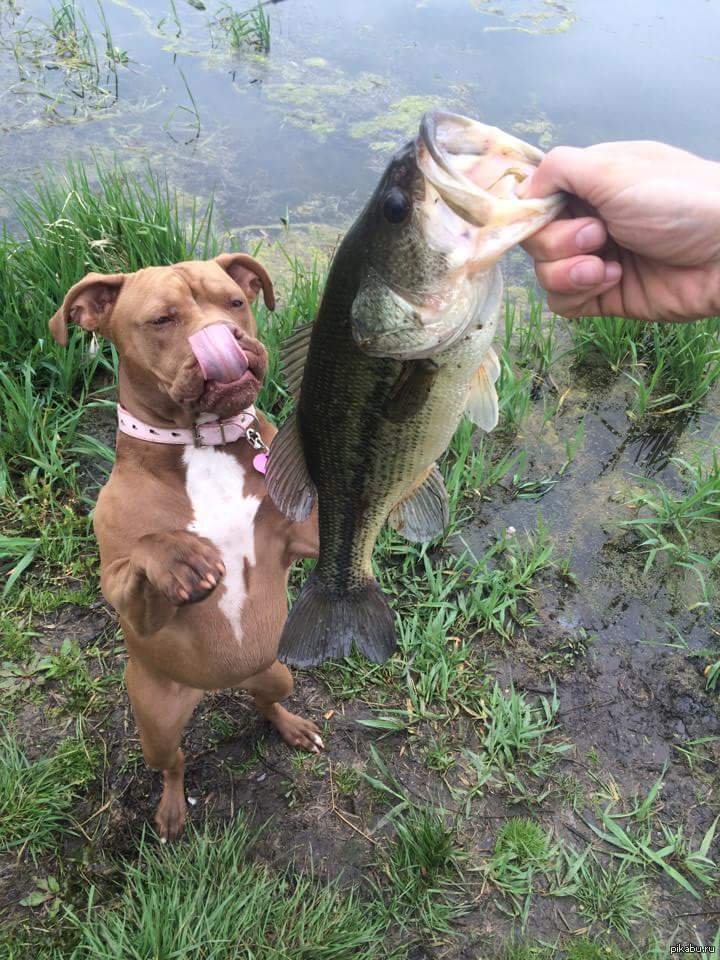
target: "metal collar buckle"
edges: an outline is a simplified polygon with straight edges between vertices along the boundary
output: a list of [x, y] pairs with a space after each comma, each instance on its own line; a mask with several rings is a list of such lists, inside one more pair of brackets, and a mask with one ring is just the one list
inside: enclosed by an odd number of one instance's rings
[[263, 440], [258, 430], [253, 427], [247, 428], [245, 435], [246, 438], [253, 449], [267, 453], [269, 452], [269, 448]]
[[213, 446], [225, 446], [229, 441], [226, 436], [224, 427], [226, 426], [223, 421], [219, 420], [215, 423], [211, 422], [200, 424], [194, 423], [192, 427], [193, 443], [196, 448], [207, 446], [204, 442], [200, 427], [207, 426], [217, 427], [220, 431], [221, 441], [219, 444], [210, 444]]

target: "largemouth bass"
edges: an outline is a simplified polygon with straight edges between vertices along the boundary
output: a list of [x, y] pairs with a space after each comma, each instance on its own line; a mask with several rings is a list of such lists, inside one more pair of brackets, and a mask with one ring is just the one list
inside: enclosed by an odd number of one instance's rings
[[423, 542], [441, 535], [448, 521], [448, 497], [435, 461], [446, 449], [464, 412], [486, 432], [497, 424], [498, 404], [494, 385], [500, 368], [492, 347], [503, 291], [498, 261], [504, 252], [549, 222], [564, 206], [561, 194], [541, 200], [520, 200], [514, 190], [544, 156], [539, 150], [499, 130], [456, 115], [435, 113], [424, 116], [418, 136], [392, 158], [376, 190], [335, 253], [315, 323], [296, 330], [284, 347], [285, 375], [297, 399], [296, 411], [283, 426], [271, 447], [266, 480], [271, 497], [281, 511], [297, 521], [306, 518], [318, 501], [321, 552], [316, 565], [291, 610], [280, 641], [280, 656], [292, 665], [306, 666], [349, 654], [353, 643], [367, 657], [379, 663], [391, 655], [396, 645], [394, 617], [371, 569], [372, 551], [385, 521], [411, 540]]

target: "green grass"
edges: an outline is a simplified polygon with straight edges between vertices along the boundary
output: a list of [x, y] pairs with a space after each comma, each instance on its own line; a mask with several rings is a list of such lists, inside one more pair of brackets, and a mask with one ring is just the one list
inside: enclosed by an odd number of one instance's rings
[[627, 863], [614, 863], [604, 866], [596, 858], [586, 858], [578, 871], [573, 896], [582, 915], [592, 922], [604, 923], [624, 937], [629, 937], [633, 926], [648, 914], [648, 899], [647, 890], [642, 874], [631, 873]]
[[[472, 640], [490, 635], [501, 643], [513, 637], [516, 631], [536, 624], [535, 606], [536, 579], [554, 571], [553, 547], [546, 529], [540, 524], [537, 531], [524, 537], [501, 537], [482, 558], [474, 561], [465, 556], [432, 557], [428, 549], [407, 543], [387, 529], [378, 540], [375, 561], [378, 576], [397, 613], [398, 654], [380, 667], [355, 654], [340, 663], [319, 668], [334, 695], [345, 698], [375, 691], [384, 704], [377, 720], [367, 722], [386, 729], [401, 729], [423, 720], [444, 720], [464, 712], [472, 716], [481, 716], [487, 691], [485, 660]], [[391, 708], [381, 691], [395, 693], [405, 704], [400, 708]]]
[[613, 317], [601, 318], [584, 318], [572, 321], [570, 328], [576, 361], [585, 362], [598, 357], [615, 373], [623, 370], [635, 387], [635, 393], [629, 410], [632, 420], [641, 421], [647, 416], [661, 416], [686, 412], [697, 408], [720, 378], [720, 318], [711, 318], [696, 323], [678, 324], [653, 324]]
[[515, 817], [505, 822], [498, 833], [492, 855], [486, 867], [488, 880], [513, 903], [513, 911], [526, 920], [536, 875], [546, 872], [555, 853], [548, 834], [537, 822], [528, 818]]
[[434, 935], [450, 932], [450, 922], [464, 912], [466, 905], [457, 902], [456, 894], [459, 878], [458, 860], [462, 857], [456, 842], [454, 829], [448, 828], [439, 814], [409, 806], [393, 819], [395, 833], [375, 866], [384, 877], [377, 891], [377, 900], [385, 903], [388, 915], [404, 926], [414, 927]]
[[172, 847], [160, 847], [147, 838], [141, 843], [136, 863], [126, 864], [123, 882], [112, 897], [103, 902], [95, 888], [89, 889], [86, 908], [71, 913], [70, 920], [78, 941], [71, 960], [117, 960], [181, 957], [185, 960], [232, 960], [240, 956], [284, 960], [354, 960], [359, 956], [372, 960], [389, 957], [392, 951], [386, 947], [386, 921], [360, 899], [358, 891], [315, 879], [311, 873], [275, 871], [251, 859], [252, 837], [242, 816], [224, 830], [190, 831], [187, 840]]
[[588, 939], [582, 938], [574, 942], [564, 943], [564, 960], [627, 960], [628, 954], [614, 945]]
[[[557, 638], [542, 666], [545, 696], [497, 682], [493, 657], [521, 659], [548, 605], [543, 587], [566, 590], [573, 576], [542, 522], [528, 533], [489, 534], [476, 556], [464, 540], [466, 524], [486, 502], [536, 499], [575, 469], [584, 439], [582, 411], [558, 431], [558, 464], [533, 477], [530, 443], [513, 448], [510, 432], [527, 427], [553, 428], [562, 410], [563, 329], [531, 303], [527, 317], [513, 314], [500, 387], [505, 430], [486, 438], [462, 423], [441, 466], [450, 496], [452, 541], [419, 548], [384, 530], [376, 552], [377, 571], [398, 615], [400, 652], [382, 666], [355, 657], [319, 670], [318, 709], [339, 714], [327, 721], [332, 763], [287, 753], [270, 738], [244, 762], [225, 757], [222, 772], [274, 791], [291, 827], [311, 809], [334, 851], [336, 833], [358, 845], [347, 858], [365, 865], [367, 884], [360, 895], [345, 877], [333, 885], [304, 864], [287, 870], [254, 862], [245, 824], [193, 833], [170, 851], [135, 839], [125, 822], [107, 831], [105, 810], [91, 824], [99, 843], [81, 851], [104, 869], [81, 869], [62, 853], [65, 834], [84, 824], [77, 808], [98, 768], [101, 739], [117, 750], [104, 772], [113, 791], [140, 755], [110, 708], [121, 697], [115, 645], [105, 634], [92, 645], [76, 642], [56, 612], [68, 603], [87, 608], [97, 600], [97, 554], [88, 521], [95, 483], [87, 478], [88, 460], [108, 466], [113, 455], [89, 435], [88, 407], [107, 402], [115, 360], [107, 345], [88, 359], [86, 338], [75, 330], [65, 352], [48, 340], [46, 324], [68, 287], [90, 269], [115, 272], [217, 252], [211, 211], [181, 203], [163, 180], [136, 181], [115, 167], [92, 174], [73, 167], [64, 181], [45, 181], [37, 196], [19, 199], [17, 235], [4, 237], [0, 273], [6, 335], [0, 342], [0, 481], [0, 556], [7, 585], [0, 634], [0, 683], [4, 720], [13, 731], [41, 709], [60, 724], [81, 712], [95, 740], [76, 738], [31, 758], [7, 728], [0, 749], [0, 841], [13, 863], [23, 849], [49, 861], [37, 883], [24, 889], [40, 899], [47, 875], [60, 878], [51, 899], [28, 908], [27, 935], [11, 932], [2, 946], [14, 960], [188, 956], [200, 960], [234, 959], [238, 944], [269, 960], [403, 956], [406, 950], [448, 951], [456, 938], [479, 956], [581, 960], [660, 957], [629, 944], [616, 948], [634, 894], [654, 893], [662, 876], [682, 895], [717, 889], [714, 823], [699, 832], [659, 820], [658, 788], [624, 808], [588, 813], [589, 786], [582, 767], [562, 762], [573, 758], [547, 668], [583, 667], [590, 636], [580, 628]], [[652, 535], [706, 554], [715, 524], [716, 462], [689, 460], [681, 494], [646, 483], [636, 519], [649, 523], [638, 542]], [[276, 313], [256, 310], [271, 364], [258, 404], [279, 424], [292, 406], [279, 367], [278, 346], [295, 325], [313, 318], [324, 280], [316, 266], [288, 257], [289, 278]], [[608, 940], [564, 938], [553, 944], [504, 942], [511, 929], [532, 933], [534, 910], [546, 912], [555, 871], [574, 897], [584, 925]], [[210, 763], [218, 740], [231, 745], [242, 725], [232, 707], [196, 717], [193, 735], [202, 741], [192, 762]], [[586, 850], [564, 863], [561, 844], [543, 826], [558, 817], [592, 833], [597, 863]], [[475, 934], [455, 922], [471, 905], [496, 926], [491, 950], [463, 943]], [[604, 344], [615, 365], [639, 376], [631, 350]], [[115, 829], [122, 831], [125, 854], [114, 872], [105, 868]], [[342, 716], [347, 699], [356, 699], [358, 712]], [[270, 828], [285, 843], [285, 820]], [[684, 390], [680, 363], [672, 391]], [[112, 818], [126, 807], [113, 799]]]
[[[720, 816], [715, 819], [702, 837], [694, 840], [687, 838], [682, 825], [671, 827], [662, 823], [656, 831], [653, 818], [638, 816], [637, 808], [627, 813], [612, 813], [609, 806], [599, 811], [600, 825], [586, 821], [593, 833], [606, 844], [608, 851], [619, 860], [627, 864], [661, 871], [680, 888], [696, 899], [702, 898], [704, 888], [713, 888], [720, 877], [718, 863], [712, 858], [712, 846]], [[658, 781], [651, 789], [651, 794], [657, 790]]]
[[549, 859], [551, 846], [549, 836], [539, 823], [528, 818], [516, 817], [505, 822], [499, 831], [495, 845], [495, 855], [504, 860], [515, 862], [520, 868], [532, 865], [545, 865]]
[[551, 735], [559, 728], [556, 720], [559, 704], [556, 693], [549, 699], [542, 696], [537, 704], [529, 702], [526, 696], [511, 686], [506, 692], [497, 681], [493, 686], [486, 707], [487, 719], [481, 742], [489, 764], [511, 769], [518, 762], [529, 758], [546, 763], [550, 762], [569, 748], [567, 743], [551, 741]]
[[539, 377], [544, 377], [558, 358], [559, 343], [558, 338], [558, 318], [552, 314], [548, 315], [545, 311], [544, 301], [538, 298], [531, 289], [525, 315], [519, 323], [517, 304], [510, 301], [506, 302], [504, 334], [504, 344], [506, 353], [512, 351], [519, 364], [524, 368], [533, 370]]
[[214, 26], [223, 32], [226, 41], [233, 49], [238, 50], [249, 47], [265, 54], [269, 53], [271, 40], [270, 19], [262, 4], [258, 3], [255, 7], [241, 11], [236, 11], [230, 3], [222, 3], [214, 20]]
[[84, 578], [89, 561], [95, 556], [87, 514], [94, 498], [85, 498], [78, 482], [82, 456], [112, 458], [112, 453], [83, 432], [82, 424], [99, 370], [114, 371], [113, 353], [105, 343], [95, 358], [87, 358], [87, 339], [79, 329], [71, 332], [68, 348], [61, 348], [50, 339], [46, 323], [62, 302], [66, 291], [89, 271], [108, 272], [133, 271], [151, 264], [172, 263], [192, 257], [209, 257], [218, 251], [212, 229], [212, 203], [201, 213], [194, 204], [184, 209], [165, 181], [150, 174], [144, 182], [131, 177], [119, 167], [96, 167], [96, 181], [91, 183], [87, 169], [71, 165], [65, 178], [42, 180], [33, 195], [18, 197], [13, 211], [18, 223], [18, 236], [4, 235], [0, 243], [0, 301], [3, 305], [4, 334], [0, 342], [0, 512], [4, 540], [0, 541], [0, 565], [6, 574], [5, 593], [18, 588], [33, 563], [42, 562], [46, 569]]
[[56, 843], [61, 832], [70, 829], [70, 812], [82, 789], [93, 777], [96, 759], [92, 750], [81, 736], [64, 740], [52, 753], [44, 752], [37, 760], [31, 760], [25, 750], [8, 728], [0, 724], [0, 851], [22, 848], [34, 856]]
[[50, 3], [48, 20], [31, 16], [4, 29], [0, 38], [0, 47], [15, 64], [17, 79], [14, 89], [30, 99], [37, 110], [42, 107], [42, 116], [49, 122], [75, 117], [83, 119], [99, 111], [108, 109], [118, 100], [121, 76], [120, 67], [129, 65], [129, 57], [126, 51], [115, 45], [102, 5], [98, 5], [99, 29], [93, 32], [84, 7], [73, 0]]
[[618, 372], [628, 360], [635, 356], [637, 343], [641, 338], [646, 327], [642, 322], [618, 317], [591, 317], [574, 319], [569, 324], [576, 362], [586, 363], [599, 357], [613, 372]]
[[683, 488], [680, 492], [673, 491], [660, 481], [646, 481], [643, 489], [631, 495], [625, 503], [638, 515], [623, 523], [638, 535], [638, 548], [645, 553], [645, 573], [649, 571], [658, 559], [663, 558], [672, 565], [692, 571], [702, 586], [703, 602], [707, 605], [709, 598], [709, 584], [707, 579], [716, 569], [720, 560], [720, 543], [717, 536], [720, 519], [720, 460], [716, 450], [708, 448], [704, 456], [699, 454], [690, 460], [678, 458], [670, 460], [678, 472]]

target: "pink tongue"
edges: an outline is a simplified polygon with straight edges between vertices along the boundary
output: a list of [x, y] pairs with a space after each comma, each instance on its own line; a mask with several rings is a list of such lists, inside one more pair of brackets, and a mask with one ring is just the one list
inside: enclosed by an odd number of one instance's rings
[[228, 383], [239, 379], [248, 369], [247, 357], [239, 345], [230, 327], [224, 324], [215, 324], [201, 330], [189, 337], [190, 346], [199, 364], [205, 380], [212, 380]]

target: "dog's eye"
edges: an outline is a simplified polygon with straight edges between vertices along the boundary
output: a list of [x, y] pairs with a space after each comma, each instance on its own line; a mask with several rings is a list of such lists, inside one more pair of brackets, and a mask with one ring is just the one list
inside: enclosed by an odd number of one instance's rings
[[241, 299], [233, 299], [231, 302], [231, 306], [234, 308], [242, 308], [244, 305], [244, 301]]
[[160, 326], [168, 324], [172, 322], [172, 318], [168, 316], [161, 316], [152, 320], [151, 323], [154, 326]]

